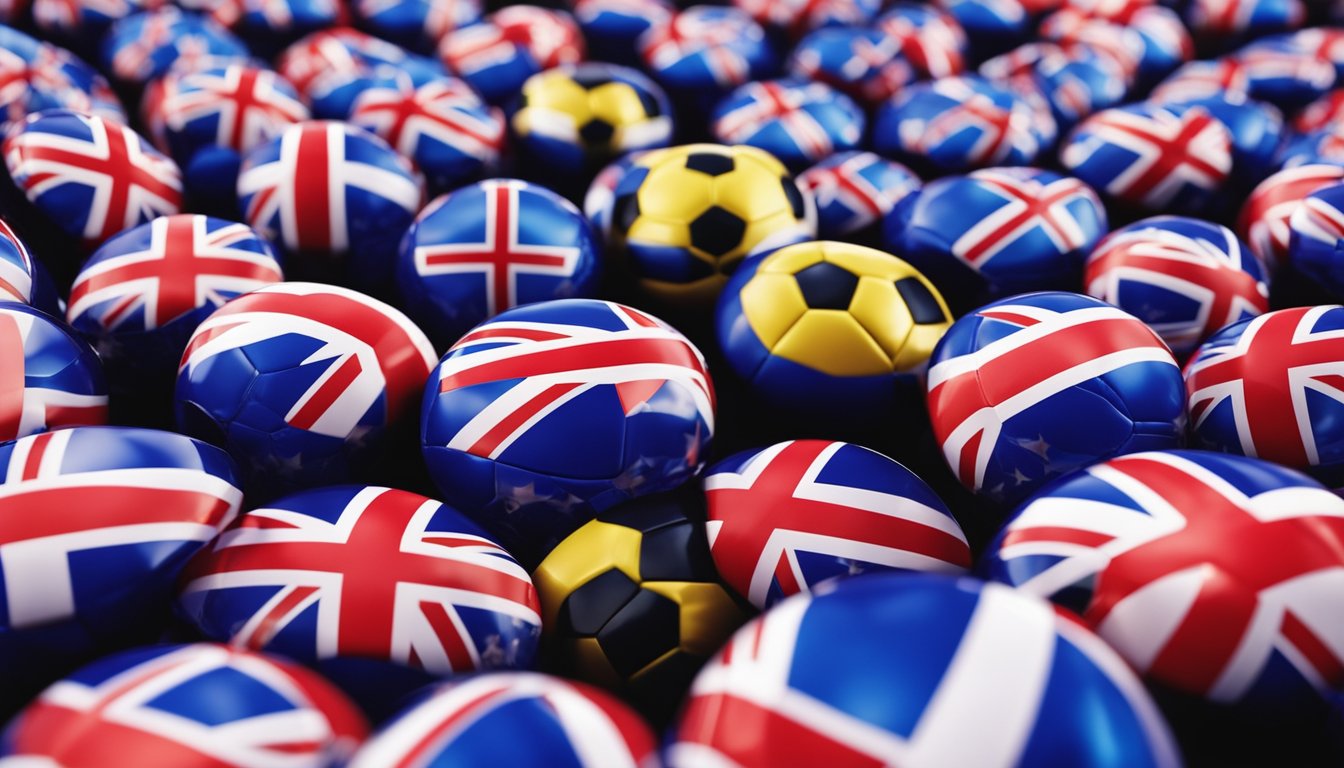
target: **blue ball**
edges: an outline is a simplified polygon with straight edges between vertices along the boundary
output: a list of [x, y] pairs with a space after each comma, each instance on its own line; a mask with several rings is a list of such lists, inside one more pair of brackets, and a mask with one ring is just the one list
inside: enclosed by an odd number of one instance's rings
[[244, 62], [250, 55], [247, 46], [229, 31], [207, 16], [170, 5], [125, 16], [111, 25], [102, 41], [101, 54], [103, 69], [124, 85], [142, 84], [165, 74], [174, 66], [188, 66], [193, 63]]
[[789, 70], [794, 76], [828, 84], [868, 106], [875, 106], [889, 98], [916, 79], [919, 73], [914, 64], [909, 61], [899, 43], [890, 35], [878, 29], [861, 27], [843, 26], [821, 28], [811, 32], [800, 41], [789, 59]]
[[714, 398], [711, 380], [699, 351], [681, 334], [641, 311], [606, 301], [571, 298], [514, 308], [475, 328], [452, 347], [428, 380], [421, 415], [421, 443], [426, 464], [445, 501], [476, 518], [527, 566], [536, 565], [555, 543], [597, 513], [629, 498], [674, 488], [690, 479], [701, 467], [714, 431]]
[[744, 11], [738, 8], [696, 5], [677, 12], [669, 21], [652, 27], [639, 37], [638, 46], [645, 67], [677, 103], [682, 114], [705, 114], [732, 88], [769, 76], [778, 67], [778, 55], [762, 27]]
[[1312, 192], [1294, 209], [1289, 221], [1288, 265], [1336, 298], [1344, 298], [1344, 231], [1344, 184], [1332, 184]]
[[396, 278], [404, 308], [442, 348], [479, 323], [513, 307], [554, 299], [590, 297], [596, 292], [600, 273], [600, 249], [590, 224], [573, 204], [543, 187], [512, 179], [492, 179], [454, 191], [436, 200], [419, 215], [403, 239], [397, 261]]
[[1123, 67], [1113, 59], [1084, 46], [1067, 48], [1051, 43], [1026, 43], [1009, 52], [984, 62], [979, 69], [980, 74], [994, 81], [1016, 88], [1022, 93], [1043, 98], [1048, 105], [1060, 130], [1066, 130], [1094, 111], [1115, 106], [1123, 100], [1127, 92], [1127, 77]]
[[866, 235], [868, 230], [876, 228], [898, 203], [919, 190], [922, 181], [905, 166], [867, 151], [850, 151], [835, 154], [802, 172], [798, 177], [799, 185], [812, 194], [817, 212], [817, 234], [820, 239], [848, 239]]
[[12, 440], [52, 429], [82, 425], [99, 425], [107, 422], [108, 387], [101, 360], [90, 346], [61, 321], [30, 305], [12, 301], [0, 301], [0, 371], [4, 377], [0, 389], [4, 394], [0, 411], [0, 440]]
[[866, 118], [861, 108], [849, 97], [822, 83], [791, 79], [748, 83], [739, 87], [718, 104], [710, 118], [712, 130], [717, 140], [725, 144], [745, 144], [765, 150], [796, 172], [833, 154], [857, 149], [864, 135]]
[[677, 768], [730, 762], [748, 768], [796, 764], [802, 748], [809, 764], [830, 765], [890, 762], [939, 766], [979, 765], [1173, 768], [1181, 764], [1177, 745], [1154, 701], [1125, 662], [1101, 639], [1039, 598], [973, 579], [931, 575], [874, 574], [837, 582], [821, 594], [791, 597], [738, 631], [721, 652], [698, 674], [668, 747], [668, 764]]
[[1035, 290], [1072, 290], [1080, 286], [1084, 260], [1108, 229], [1106, 210], [1092, 189], [1078, 179], [1034, 168], [994, 168], [932, 181], [897, 205], [884, 221], [884, 240], [891, 251], [905, 258], [934, 282], [954, 306], [964, 310], [998, 298]]
[[1178, 365], [1164, 342], [1137, 318], [1097, 299], [1066, 292], [1039, 292], [1010, 297], [979, 308], [955, 321], [934, 349], [927, 374], [928, 408], [934, 432], [949, 466], [967, 488], [1000, 504], [1021, 501], [1049, 480], [1095, 462], [1126, 453], [1180, 447], [1185, 417], [1185, 388]]

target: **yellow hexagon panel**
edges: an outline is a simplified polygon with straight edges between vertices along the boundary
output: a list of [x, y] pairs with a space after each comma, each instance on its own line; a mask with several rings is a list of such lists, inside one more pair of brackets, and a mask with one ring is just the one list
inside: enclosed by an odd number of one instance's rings
[[811, 241], [784, 247], [772, 253], [764, 258], [758, 268], [757, 274], [770, 273], [792, 275], [807, 267], [820, 262], [824, 259], [824, 252], [819, 242]]
[[773, 155], [767, 151], [755, 146], [738, 144], [731, 146], [731, 150], [735, 157], [753, 165], [758, 165], [773, 176], [782, 177], [789, 175], [786, 166]]
[[609, 82], [598, 86], [588, 92], [588, 103], [591, 116], [605, 121], [614, 127], [626, 124], [634, 124], [646, 120], [649, 116], [638, 94], [631, 85], [621, 82]]
[[908, 276], [917, 272], [910, 264], [886, 252], [858, 245], [827, 240], [824, 244], [825, 259], [830, 262], [847, 269], [857, 275], [867, 275], [893, 280]]
[[653, 297], [675, 307], [684, 308], [691, 305], [701, 306], [710, 305], [721, 291], [728, 278], [724, 274], [717, 273], [690, 283], [675, 283], [645, 278], [638, 281], [640, 288]]
[[717, 651], [734, 631], [745, 621], [746, 616], [721, 585], [715, 583], [695, 582], [648, 582], [643, 587], [673, 600], [680, 606], [680, 623], [681, 649], [692, 654], [708, 656]]
[[866, 276], [860, 278], [850, 303], [849, 312], [877, 343], [889, 358], [894, 358], [901, 353], [912, 324], [908, 309], [890, 279]]
[[630, 243], [690, 248], [690, 234], [685, 224], [681, 222], [669, 221], [661, 217], [647, 216], [639, 216], [626, 233], [625, 242]]
[[893, 358], [894, 369], [902, 372], [918, 369], [925, 365], [930, 357], [935, 346], [946, 332], [951, 321], [941, 324], [917, 325], [913, 326], [899, 355]]
[[642, 534], [638, 531], [623, 526], [592, 520], [564, 539], [542, 562], [532, 575], [542, 605], [544, 626], [552, 626], [565, 598], [578, 587], [605, 571], [616, 568], [634, 581], [639, 580], [639, 556]]
[[641, 185], [637, 193], [641, 217], [650, 216], [663, 220], [688, 224], [714, 203], [714, 178], [688, 170], [677, 161], [666, 159], [651, 169]]
[[783, 189], [781, 177], [770, 173], [757, 163], [743, 163], [739, 157], [733, 171], [714, 178], [714, 200], [717, 205], [735, 214], [747, 222], [757, 221], [773, 216], [781, 211], [790, 212], [791, 207]]
[[773, 348], [774, 354], [826, 374], [836, 376], [869, 376], [892, 372], [892, 364], [889, 356], [874, 340], [859, 322], [845, 310], [813, 309], [803, 314]]
[[792, 274], [764, 273], [757, 272], [742, 288], [740, 298], [744, 316], [757, 337], [767, 349], [773, 349], [794, 324], [808, 310], [803, 295]]

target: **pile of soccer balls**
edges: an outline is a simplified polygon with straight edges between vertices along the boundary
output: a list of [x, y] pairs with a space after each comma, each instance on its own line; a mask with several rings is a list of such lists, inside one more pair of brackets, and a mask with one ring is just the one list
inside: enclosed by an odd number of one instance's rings
[[1285, 0], [742, 0], [710, 6], [657, 0], [578, 0], [555, 7], [456, 0], [25, 0], [0, 4], [0, 639], [0, 766], [236, 768], [424, 765], [1015, 766], [1337, 765], [1344, 760], [1344, 98], [1344, 3]]

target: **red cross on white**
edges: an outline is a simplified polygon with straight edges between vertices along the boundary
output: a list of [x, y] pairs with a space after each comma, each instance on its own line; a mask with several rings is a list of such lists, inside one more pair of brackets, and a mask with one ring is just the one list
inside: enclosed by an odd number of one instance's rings
[[[725, 144], [742, 144], [771, 121], [776, 121], [809, 159], [818, 160], [830, 155], [835, 146], [828, 129], [806, 108], [832, 97], [830, 90], [818, 83], [801, 86], [782, 84], [776, 81], [750, 83], [745, 86], [738, 95], [747, 97], [748, 101], [720, 116], [714, 124], [714, 133]], [[859, 126], [848, 122], [842, 129], [842, 139], [856, 144], [859, 137]]]
[[1004, 204], [976, 222], [954, 241], [951, 252], [973, 268], [977, 268], [1024, 235], [1038, 229], [1045, 234], [1061, 254], [1081, 248], [1089, 242], [1089, 234], [1068, 207], [1080, 200], [1099, 212], [1103, 206], [1091, 189], [1075, 178], [1065, 177], [1046, 183], [1030, 176], [1031, 171], [1019, 172], [992, 169], [973, 172], [970, 176], [980, 188], [1004, 199]]
[[213, 115], [217, 116], [215, 144], [244, 152], [277, 135], [287, 126], [307, 119], [309, 113], [304, 104], [277, 87], [277, 76], [274, 72], [240, 64], [228, 65], [222, 73], [208, 70], [167, 77], [162, 97], [155, 110], [154, 119], [162, 122], [167, 131], [183, 132], [192, 121]]
[[1282, 264], [1286, 258], [1291, 234], [1290, 220], [1296, 209], [1310, 194], [1326, 186], [1344, 181], [1344, 167], [1328, 164], [1310, 164], [1282, 170], [1263, 181], [1254, 189], [1241, 210], [1237, 223], [1238, 232], [1267, 267], [1275, 267]]
[[753, 26], [717, 15], [708, 15], [700, 9], [694, 8], [675, 14], [670, 21], [652, 28], [640, 38], [641, 53], [646, 63], [653, 68], [663, 68], [702, 52], [706, 64], [717, 83], [722, 87], [736, 86], [747, 81], [750, 74], [750, 64], [739, 50], [739, 45], [752, 38]]
[[370, 129], [407, 157], [415, 157], [425, 139], [433, 140], [484, 161], [491, 161], [499, 155], [504, 141], [504, 122], [493, 107], [485, 117], [480, 115], [483, 106], [479, 98], [466, 84], [456, 80], [440, 79], [417, 88], [405, 77], [400, 77], [395, 86], [367, 88], [355, 100], [350, 119], [352, 123]]

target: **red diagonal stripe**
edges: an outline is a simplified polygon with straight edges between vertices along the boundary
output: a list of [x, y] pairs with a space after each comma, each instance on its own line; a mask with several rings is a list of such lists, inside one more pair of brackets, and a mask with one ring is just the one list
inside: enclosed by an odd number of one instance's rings
[[665, 364], [701, 370], [694, 351], [686, 341], [674, 338], [623, 338], [617, 337], [570, 346], [526, 353], [473, 366], [444, 376], [440, 384], [440, 393], [485, 383], [580, 371], [595, 368]]
[[357, 355], [348, 355], [338, 366], [325, 381], [323, 381], [294, 416], [288, 419], [288, 423], [299, 429], [310, 429], [328, 410], [331, 406], [349, 387], [358, 377], [363, 370]]
[[678, 738], [682, 742], [708, 745], [739, 765], [844, 766], [848, 768], [881, 767], [887, 762], [864, 753], [806, 723], [794, 720], [754, 702], [724, 692], [691, 697], [682, 718]]

